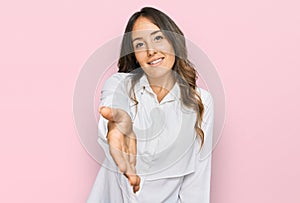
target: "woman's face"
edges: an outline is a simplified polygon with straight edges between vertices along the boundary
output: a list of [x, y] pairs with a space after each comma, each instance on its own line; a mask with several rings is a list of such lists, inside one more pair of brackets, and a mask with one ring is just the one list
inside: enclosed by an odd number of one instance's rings
[[154, 24], [148, 19], [144, 17], [139, 17], [134, 24], [132, 32], [132, 41], [136, 58], [139, 64], [144, 71], [148, 77], [159, 78], [166, 76], [171, 73], [173, 65], [174, 65], [175, 59], [174, 49], [172, 45], [161, 31], [159, 27]]

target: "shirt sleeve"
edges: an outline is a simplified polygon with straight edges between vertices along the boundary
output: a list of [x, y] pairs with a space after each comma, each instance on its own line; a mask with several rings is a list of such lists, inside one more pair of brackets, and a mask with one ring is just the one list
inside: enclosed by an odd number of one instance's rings
[[[127, 75], [126, 73], [116, 73], [106, 80], [101, 91], [101, 99], [99, 107], [100, 106], [104, 106], [108, 107], [121, 109], [125, 111], [131, 116], [130, 111], [130, 98], [129, 98], [127, 86], [128, 86]], [[108, 122], [105, 118], [100, 115], [99, 121], [98, 124], [98, 142], [104, 150], [106, 157], [112, 160], [112, 157], [110, 156], [109, 149], [106, 136], [107, 136], [108, 128], [107, 126]]]
[[[213, 99], [210, 93], [204, 90], [201, 90], [201, 98], [204, 105], [204, 113], [202, 125], [201, 127], [204, 133], [204, 143], [202, 149], [198, 155], [195, 172], [184, 176], [179, 195], [180, 202], [183, 203], [210, 203], [210, 191], [211, 169], [212, 148], [213, 134], [214, 108]], [[195, 146], [200, 148], [200, 143]]]

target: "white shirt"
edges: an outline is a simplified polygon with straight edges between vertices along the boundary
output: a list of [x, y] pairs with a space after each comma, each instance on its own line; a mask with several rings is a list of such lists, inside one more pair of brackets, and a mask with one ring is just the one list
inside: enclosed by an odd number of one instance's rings
[[156, 95], [152, 90], [145, 75], [142, 76], [135, 86], [135, 92], [138, 103], [137, 111], [133, 101], [130, 98], [127, 93], [131, 86], [130, 79], [130, 73], [117, 73], [106, 80], [101, 93], [101, 106], [106, 106], [123, 109], [131, 116], [133, 123], [134, 131], [137, 137], [137, 173], [141, 178], [140, 190], [134, 195], [127, 179], [121, 174], [114, 172], [117, 168], [110, 154], [106, 139], [107, 129], [107, 120], [100, 116], [98, 128], [99, 136], [98, 142], [104, 150], [106, 155], [106, 159], [100, 170], [90, 195], [88, 201], [93, 203], [104, 202], [186, 202], [190, 203], [194, 202], [209, 203], [211, 164], [211, 144], [213, 132], [213, 100], [210, 94], [205, 89], [198, 88], [205, 109], [201, 127], [205, 135], [203, 147], [200, 152], [199, 136], [195, 132], [194, 127], [196, 120], [196, 113], [190, 109], [182, 106], [179, 85], [176, 83], [169, 93], [165, 96], [161, 102], [158, 102]]

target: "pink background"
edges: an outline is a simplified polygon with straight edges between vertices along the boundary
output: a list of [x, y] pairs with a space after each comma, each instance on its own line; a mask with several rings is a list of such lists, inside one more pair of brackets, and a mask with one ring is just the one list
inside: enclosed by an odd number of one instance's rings
[[212, 203], [267, 203], [300, 202], [299, 189], [300, 175], [299, 140], [300, 89], [299, 68], [300, 27], [299, 0], [256, 0], [248, 1], [232, 0], [190, 1], [186, 0], [175, 3], [171, 1], [150, 1], [132, 0], [125, 2], [112, 0], [103, 2], [71, 0], [37, 1], [1, 1], [0, 6], [0, 65], [1, 69], [0, 78], [1, 103], [0, 108], [1, 137], [0, 148], [1, 165], [0, 180], [0, 202], [51, 202], [74, 203], [85, 202], [100, 166], [91, 158], [82, 146], [77, 135], [73, 121], [72, 106], [72, 98], [76, 79], [84, 63], [93, 52], [104, 43], [123, 32], [125, 24], [131, 14], [145, 5], [152, 5], [164, 11], [173, 18], [182, 29], [187, 37], [203, 49], [214, 63], [222, 79], [226, 92], [227, 118], [222, 137], [213, 154], [213, 164], [211, 197]]

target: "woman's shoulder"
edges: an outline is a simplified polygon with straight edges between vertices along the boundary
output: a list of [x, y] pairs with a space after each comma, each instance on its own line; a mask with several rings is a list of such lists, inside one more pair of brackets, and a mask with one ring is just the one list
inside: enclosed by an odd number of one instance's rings
[[121, 81], [128, 77], [128, 76], [132, 74], [130, 73], [124, 73], [118, 72], [113, 74], [109, 77], [108, 77], [106, 81], [109, 80]]
[[110, 76], [106, 79], [104, 83], [104, 87], [115, 87], [121, 84], [122, 82], [123, 84], [125, 80], [129, 78], [128, 76], [132, 75], [129, 73], [122, 73], [116, 72], [118, 73], [115, 73]]

